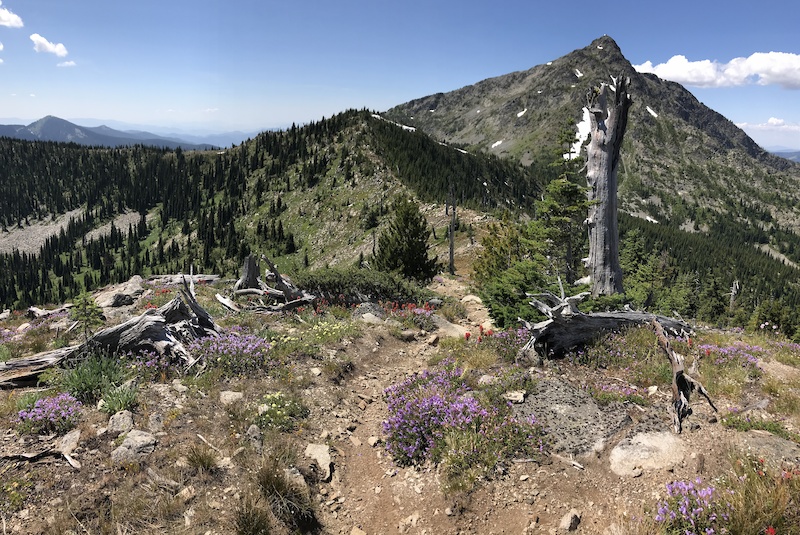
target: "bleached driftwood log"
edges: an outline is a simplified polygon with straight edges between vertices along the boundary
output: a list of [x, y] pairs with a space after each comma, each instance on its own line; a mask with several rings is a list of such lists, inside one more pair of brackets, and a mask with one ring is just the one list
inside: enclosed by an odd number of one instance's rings
[[703, 385], [698, 381], [687, 374], [684, 368], [684, 356], [673, 350], [659, 322], [652, 319], [651, 324], [655, 330], [659, 343], [670, 362], [672, 369], [672, 403], [670, 410], [673, 420], [673, 427], [675, 432], [680, 434], [682, 430], [682, 423], [685, 418], [692, 413], [689, 403], [691, 393], [696, 391], [706, 399], [713, 410], [717, 412], [716, 408]]
[[221, 331], [212, 318], [197, 301], [192, 287], [184, 277], [180, 294], [157, 310], [150, 310], [121, 324], [97, 332], [84, 343], [0, 363], [0, 387], [15, 387], [35, 381], [39, 374], [46, 369], [64, 363], [72, 364], [100, 350], [110, 353], [153, 351], [183, 365], [185, 370], [191, 368], [196, 362], [186, 349], [186, 345], [193, 340], [209, 336], [218, 336]]

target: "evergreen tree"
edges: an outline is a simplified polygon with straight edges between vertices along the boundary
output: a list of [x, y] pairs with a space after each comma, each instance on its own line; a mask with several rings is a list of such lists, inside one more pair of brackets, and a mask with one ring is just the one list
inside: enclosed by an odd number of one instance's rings
[[401, 196], [395, 203], [395, 215], [388, 228], [381, 233], [378, 239], [378, 248], [373, 260], [375, 267], [381, 271], [392, 272], [396, 271], [407, 278], [422, 281], [430, 281], [439, 270], [438, 257], [428, 257], [429, 251], [428, 239], [430, 232], [427, 222], [419, 209], [417, 203], [405, 196]]

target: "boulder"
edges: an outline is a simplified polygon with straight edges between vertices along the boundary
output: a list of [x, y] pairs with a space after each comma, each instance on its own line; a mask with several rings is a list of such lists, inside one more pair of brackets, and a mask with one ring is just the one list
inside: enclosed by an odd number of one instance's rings
[[157, 440], [155, 436], [150, 433], [138, 430], [131, 430], [126, 436], [122, 444], [111, 453], [112, 462], [116, 464], [122, 464], [136, 462], [142, 459], [154, 451]]

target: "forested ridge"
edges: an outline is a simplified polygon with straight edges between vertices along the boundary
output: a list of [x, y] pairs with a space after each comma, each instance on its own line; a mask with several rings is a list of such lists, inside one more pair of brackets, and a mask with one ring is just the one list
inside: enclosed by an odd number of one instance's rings
[[[77, 145], [0, 138], [0, 181], [4, 194], [0, 196], [0, 221], [5, 232], [21, 229], [37, 221], [52, 220], [69, 210], [82, 210], [60, 233], [48, 239], [37, 254], [11, 252], [0, 255], [0, 305], [19, 308], [34, 304], [61, 302], [82, 291], [128, 279], [131, 275], [181, 271], [202, 270], [232, 275], [250, 251], [268, 252], [276, 256], [298, 254], [305, 237], [296, 234], [299, 221], [315, 217], [304, 207], [290, 206], [287, 200], [296, 191], [313, 192], [324, 184], [327, 192], [339, 189], [346, 200], [367, 179], [383, 183], [381, 202], [388, 199], [393, 181], [398, 181], [428, 201], [442, 202], [452, 186], [462, 204], [490, 210], [499, 206], [526, 205], [526, 195], [538, 189], [528, 170], [495, 157], [466, 154], [361, 111], [348, 111], [304, 126], [265, 133], [225, 151], [183, 152], [137, 146], [130, 148], [89, 148]], [[122, 229], [112, 226], [109, 233], [86, 240], [87, 232], [125, 212], [139, 213], [138, 222]], [[364, 200], [361, 211], [375, 209]], [[319, 192], [314, 201], [324, 202]]]

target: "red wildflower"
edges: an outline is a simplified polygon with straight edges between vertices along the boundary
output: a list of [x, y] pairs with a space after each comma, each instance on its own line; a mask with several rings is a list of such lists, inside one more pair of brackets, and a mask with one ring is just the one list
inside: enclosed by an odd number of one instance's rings
[[776, 535], [776, 531], [774, 527], [772, 526], [770, 526], [766, 528], [765, 533], [767, 535]]
[[493, 333], [492, 329], [488, 329], [485, 334], [488, 336], [492, 336], [493, 334]]
[[467, 331], [469, 332], [465, 332], [464, 336], [465, 340], [469, 340], [471, 335], [471, 332]]

